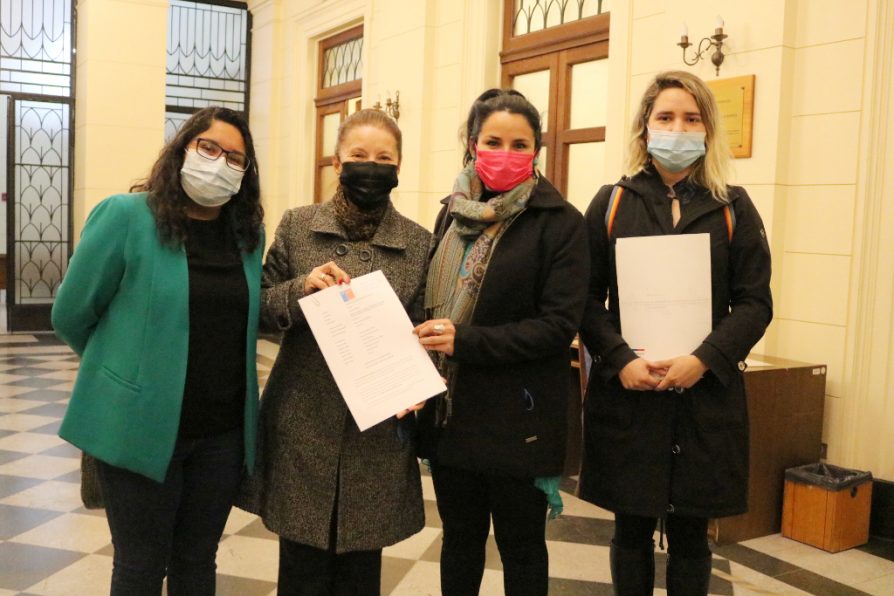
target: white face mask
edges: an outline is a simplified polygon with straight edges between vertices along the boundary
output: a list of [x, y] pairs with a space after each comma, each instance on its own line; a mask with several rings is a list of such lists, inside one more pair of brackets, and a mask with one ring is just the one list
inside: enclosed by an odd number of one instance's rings
[[186, 155], [181, 172], [181, 186], [189, 197], [199, 205], [207, 207], [219, 207], [228, 202], [240, 189], [244, 173], [233, 169], [226, 164], [225, 155], [213, 161], [203, 157], [194, 150], [186, 150]]

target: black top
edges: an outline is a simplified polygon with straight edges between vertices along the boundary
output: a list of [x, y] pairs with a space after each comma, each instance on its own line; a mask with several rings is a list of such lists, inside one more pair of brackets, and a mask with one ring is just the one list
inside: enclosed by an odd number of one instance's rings
[[248, 309], [248, 291], [241, 257], [233, 234], [222, 218], [208, 221], [189, 219], [186, 247], [189, 275], [189, 345], [187, 371], [179, 431], [180, 438], [194, 438], [214, 435], [240, 427], [244, 417], [245, 389], [246, 325]]

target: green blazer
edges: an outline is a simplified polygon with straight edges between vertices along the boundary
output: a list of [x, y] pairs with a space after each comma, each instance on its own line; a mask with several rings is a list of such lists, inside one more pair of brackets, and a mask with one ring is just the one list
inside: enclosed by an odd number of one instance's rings
[[[72, 257], [52, 309], [52, 321], [57, 335], [81, 357], [80, 370], [58, 435], [84, 451], [109, 464], [122, 467], [161, 482], [165, 477], [177, 438], [187, 364], [189, 323], [188, 270], [185, 249], [171, 249], [160, 242], [153, 213], [148, 206], [146, 193], [115, 195], [98, 204], [88, 217], [79, 244]], [[264, 240], [253, 253], [242, 253], [249, 298], [245, 361], [246, 373], [245, 422], [245, 464], [250, 472], [254, 466], [258, 402], [256, 343], [259, 309], [260, 275]]]

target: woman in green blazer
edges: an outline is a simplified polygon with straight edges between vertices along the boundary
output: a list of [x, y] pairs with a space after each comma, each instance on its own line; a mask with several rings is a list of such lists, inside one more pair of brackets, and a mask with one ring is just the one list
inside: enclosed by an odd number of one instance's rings
[[162, 151], [147, 180], [126, 194], [106, 198], [90, 213], [51, 312], [55, 331], [82, 358], [79, 373], [59, 435], [95, 458], [115, 551], [111, 594], [159, 595], [166, 575], [169, 594], [214, 594], [216, 549], [244, 469], [253, 468], [258, 395], [255, 359], [263, 236], [257, 163], [249, 129], [242, 115], [225, 108], [205, 108], [191, 117]]

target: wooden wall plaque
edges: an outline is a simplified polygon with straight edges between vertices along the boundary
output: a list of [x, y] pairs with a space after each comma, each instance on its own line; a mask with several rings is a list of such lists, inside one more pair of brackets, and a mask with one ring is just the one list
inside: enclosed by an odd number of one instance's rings
[[755, 74], [725, 79], [706, 81], [715, 96], [725, 128], [731, 151], [735, 158], [752, 157], [752, 130]]

